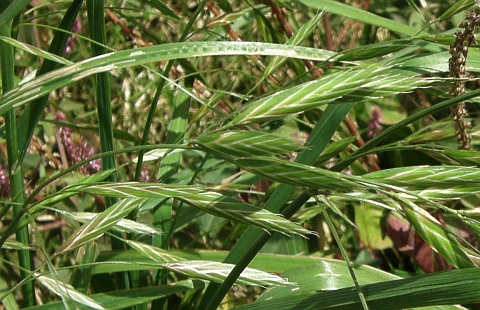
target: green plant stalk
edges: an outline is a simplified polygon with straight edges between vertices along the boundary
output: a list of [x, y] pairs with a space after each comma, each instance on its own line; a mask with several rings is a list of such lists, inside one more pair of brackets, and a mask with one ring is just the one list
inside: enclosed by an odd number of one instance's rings
[[[110, 85], [109, 73], [103, 72], [95, 75], [95, 90], [97, 101], [97, 110], [99, 126], [99, 133], [101, 148], [101, 152], [108, 152], [114, 150], [113, 141], [113, 130], [112, 119]], [[100, 44], [93, 43], [92, 48], [93, 56], [104, 55], [107, 51], [105, 47], [106, 43], [106, 35], [104, 11], [105, 1], [101, 0], [89, 0], [87, 3], [90, 37], [92, 39]], [[125, 250], [126, 246], [122, 241], [122, 235], [118, 232], [113, 231], [112, 233], [119, 238], [111, 238], [112, 250]], [[128, 273], [119, 273], [116, 275], [119, 289], [127, 289], [130, 287], [129, 282]], [[102, 169], [105, 170], [115, 169], [115, 164], [114, 155], [102, 157]], [[116, 200], [114, 197], [105, 196], [106, 209], [115, 204]], [[116, 174], [111, 174], [108, 181], [112, 182], [116, 182]]]
[[[236, 265], [232, 271], [222, 284], [210, 283], [197, 309], [205, 309], [212, 310], [216, 309], [238, 277], [269, 239], [272, 236], [258, 229], [249, 227], [230, 252], [224, 262], [231, 263]], [[313, 130], [305, 144], [305, 148], [298, 156], [296, 162], [304, 164], [312, 164], [321, 153], [327, 145], [343, 119], [354, 104], [355, 103], [344, 103], [346, 104], [329, 105]], [[281, 211], [293, 192], [293, 186], [284, 184], [280, 184], [265, 205], [264, 208], [269, 211], [277, 213]], [[302, 194], [289, 207], [284, 209], [293, 215], [309, 198]]]
[[[32, 1], [26, 0], [18, 0], [14, 1], [2, 1], [1, 7], [2, 6], [0, 17], [0, 27], [9, 24], [9, 22], [19, 15], [30, 3]], [[10, 2], [10, 5], [6, 5], [9, 4]]]
[[[341, 242], [339, 235], [327, 209], [323, 207], [322, 213], [331, 232], [339, 248], [341, 253], [344, 260], [347, 265], [350, 275], [353, 281], [361, 303], [364, 310], [368, 310], [369, 308], [364, 295], [358, 282], [358, 280], [353, 269], [349, 259], [348, 254]], [[331, 203], [325, 196], [321, 196], [323, 203], [324, 203], [331, 208]], [[318, 202], [316, 198], [314, 199]]]
[[[16, 119], [15, 110], [11, 109], [5, 115], [6, 136], [8, 165], [11, 189], [10, 195], [13, 203], [13, 212], [14, 216], [18, 215], [21, 211], [21, 206], [25, 200], [25, 190], [24, 188], [22, 166], [19, 162], [19, 154], [16, 125]], [[2, 90], [6, 92], [14, 87], [14, 68], [15, 64], [14, 51], [13, 47], [2, 42], [0, 44], [1, 56], [0, 60], [1, 66]], [[29, 250], [19, 250], [18, 252], [20, 275], [22, 279], [28, 278], [32, 270], [31, 256]], [[28, 281], [22, 287], [22, 292], [25, 306], [35, 306], [35, 294], [32, 281]], [[26, 245], [30, 245], [28, 226], [16, 230], [16, 240]], [[0, 27], [0, 35], [10, 37], [10, 29], [9, 25], [5, 24]], [[6, 9], [6, 4], [4, 0], [0, 5], [0, 9], [3, 13]]]

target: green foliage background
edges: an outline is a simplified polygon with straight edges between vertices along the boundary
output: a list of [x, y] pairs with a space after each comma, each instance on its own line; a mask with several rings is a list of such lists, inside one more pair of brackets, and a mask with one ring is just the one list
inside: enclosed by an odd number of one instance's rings
[[[267, 309], [380, 309], [475, 307], [479, 301], [479, 197], [478, 82], [475, 77], [480, 70], [480, 53], [476, 44], [468, 47], [466, 94], [450, 97], [449, 46], [467, 13], [478, 9], [474, 1], [335, 1], [331, 0], [261, 1], [102, 1], [97, 0], [51, 1], [13, 0], [0, 2], [1, 125], [0, 129], [1, 247], [0, 299], [5, 308], [86, 309]], [[468, 150], [460, 150], [448, 108], [466, 101], [469, 114], [471, 144]]]

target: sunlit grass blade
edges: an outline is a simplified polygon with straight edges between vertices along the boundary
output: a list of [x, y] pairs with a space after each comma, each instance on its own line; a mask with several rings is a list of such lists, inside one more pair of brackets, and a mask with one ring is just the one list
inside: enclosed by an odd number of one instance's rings
[[119, 221], [140, 206], [138, 205], [145, 200], [133, 198], [135, 199], [125, 199], [120, 201], [96, 216], [85, 225], [71, 235], [56, 251], [56, 255], [59, 255], [65, 252], [70, 251], [96, 239], [103, 235], [107, 231], [113, 227]]
[[[200, 279], [221, 283], [226, 278], [233, 268], [234, 264], [218, 263], [220, 262], [202, 261], [193, 260], [191, 261], [185, 261], [166, 263], [161, 266], [163, 267], [176, 272], [181, 273], [190, 277]], [[294, 284], [278, 276], [250, 268], [246, 268], [239, 277], [237, 281], [238, 284], [262, 286], [279, 285], [292, 285], [292, 289]]]
[[[131, 233], [151, 235], [160, 235], [163, 233], [157, 229], [151, 227], [142, 223], [127, 219], [122, 219], [113, 226], [114, 230]], [[89, 222], [95, 218], [98, 214], [97, 213], [83, 212], [68, 212], [60, 210], [51, 210], [57, 212], [64, 217], [69, 218], [84, 224]]]
[[363, 175], [362, 177], [369, 180], [381, 181], [383, 183], [416, 190], [428, 188], [443, 189], [447, 189], [451, 187], [463, 186], [468, 187], [476, 185], [480, 185], [480, 169], [472, 167], [452, 166], [417, 166], [413, 167], [407, 167], [387, 169]]
[[287, 89], [285, 89], [274, 94], [257, 100], [250, 103], [236, 113], [235, 118], [226, 126], [232, 126], [257, 122], [268, 121], [300, 113], [335, 101], [341, 98], [345, 100], [351, 99], [357, 97], [370, 97], [372, 98], [398, 94], [398, 93], [411, 91], [416, 88], [425, 86], [429, 84], [429, 80], [415, 77], [410, 73], [395, 69], [391, 67], [373, 66], [363, 68], [347, 69], [323, 77], [317, 80], [309, 82]]
[[[24, 111], [19, 121], [22, 126], [18, 126], [19, 138], [19, 144], [23, 147], [20, 157], [23, 161], [27, 148], [39, 121], [48, 103], [49, 93], [44, 94], [44, 96], [38, 97], [29, 104]], [[74, 0], [65, 13], [58, 29], [65, 30], [56, 32], [49, 46], [48, 53], [52, 55], [61, 55], [65, 49], [69, 34], [75, 20], [84, 0]], [[51, 71], [59, 67], [59, 63], [46, 59], [45, 59], [36, 73], [36, 77]]]
[[[174, 255], [169, 251], [141, 243], [132, 241], [127, 241], [128, 244], [139, 253], [150, 259], [161, 267], [195, 278], [218, 282], [222, 282], [233, 268], [233, 265], [213, 261], [199, 260], [188, 260]], [[287, 280], [269, 273], [249, 268], [243, 272], [238, 282], [239, 284], [268, 286], [271, 285], [280, 285], [291, 284]]]
[[54, 279], [43, 275], [39, 275], [36, 279], [43, 285], [51, 292], [63, 298], [65, 302], [74, 301], [79, 303], [87, 307], [95, 309], [106, 309], [100, 304], [95, 301], [88, 296], [81, 293], [77, 291], [70, 285], [66, 283], [62, 282], [58, 279]]
[[191, 185], [173, 185], [153, 183], [139, 183], [132, 182], [128, 183], [120, 183], [93, 185], [77, 188], [74, 186], [68, 189], [69, 193], [78, 191], [101, 195], [106, 195], [123, 198], [175, 198], [200, 209], [205, 212], [231, 220], [255, 226], [268, 231], [277, 231], [286, 234], [295, 234], [304, 235], [312, 233], [304, 228], [278, 215], [255, 206], [210, 190], [209, 189]]
[[66, 86], [92, 75], [117, 69], [166, 60], [194, 57], [240, 55], [257, 55], [278, 56], [325, 61], [338, 55], [334, 52], [318, 49], [296, 46], [288, 46], [277, 44], [249, 42], [185, 42], [158, 45], [114, 52], [88, 59], [43, 75], [12, 90], [0, 98], [0, 115], [9, 109], [24, 105], [30, 101], [48, 93], [53, 90]]
[[0, 36], [0, 40], [4, 41], [12, 46], [25, 51], [33, 55], [55, 62], [59, 64], [68, 65], [72, 65], [74, 63], [62, 57], [31, 45], [22, 42], [8, 37], [4, 37]]
[[24, 244], [12, 239], [11, 240], [7, 240], [2, 247], [3, 249], [16, 250], [25, 250], [32, 251], [35, 249], [29, 245]]
[[284, 154], [290, 152], [298, 151], [302, 147], [294, 141], [275, 135], [264, 132], [256, 131], [229, 131], [225, 132], [208, 134], [197, 137], [192, 143], [198, 145], [205, 150], [221, 156], [242, 156], [246, 157], [258, 155], [265, 155]]

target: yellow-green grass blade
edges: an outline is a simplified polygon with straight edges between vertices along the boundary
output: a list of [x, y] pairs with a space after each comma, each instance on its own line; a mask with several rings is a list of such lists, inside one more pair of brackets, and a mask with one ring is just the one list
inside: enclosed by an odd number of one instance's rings
[[246, 42], [184, 42], [180, 43], [173, 43], [151, 46], [109, 53], [81, 61], [73, 65], [64, 67], [45, 74], [15, 88], [0, 98], [0, 115], [10, 109], [19, 107], [55, 89], [66, 86], [84, 78], [100, 73], [122, 68], [160, 61], [193, 57], [240, 55], [258, 55], [277, 56], [324, 61], [334, 58], [337, 54], [333, 52], [319, 49], [266, 43]]

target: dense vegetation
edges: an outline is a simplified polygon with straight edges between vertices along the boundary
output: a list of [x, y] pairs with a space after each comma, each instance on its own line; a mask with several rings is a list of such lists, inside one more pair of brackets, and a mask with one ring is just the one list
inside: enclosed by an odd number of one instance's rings
[[225, 309], [235, 307], [239, 309], [399, 309], [419, 307], [474, 308], [480, 301], [479, 207], [480, 159], [477, 117], [480, 90], [475, 76], [480, 70], [480, 54], [475, 38], [480, 19], [474, 1], [316, 0], [200, 1], [0, 0], [0, 64], [1, 68], [0, 125], [0, 172], [1, 252], [0, 297], [4, 308], [66, 309]]

